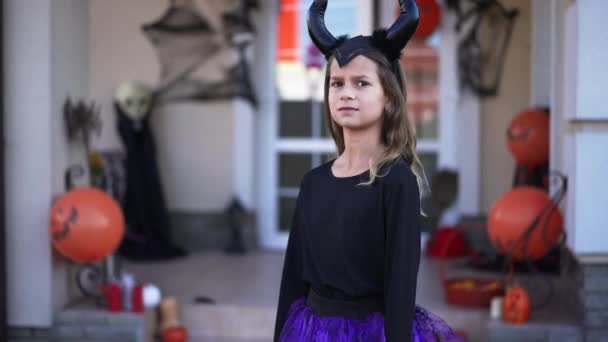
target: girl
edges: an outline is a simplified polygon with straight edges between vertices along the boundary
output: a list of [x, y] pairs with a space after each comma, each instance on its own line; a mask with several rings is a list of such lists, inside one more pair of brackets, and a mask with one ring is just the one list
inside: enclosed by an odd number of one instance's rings
[[377, 31], [371, 36], [335, 39], [326, 29], [323, 17], [328, 0], [315, 0], [309, 11], [308, 24], [312, 40], [329, 59], [325, 79], [325, 108], [327, 121], [338, 150], [339, 157], [308, 172], [301, 182], [284, 264], [275, 331], [274, 341], [333, 342], [462, 341], [441, 319], [415, 305], [416, 285], [420, 254], [420, 187], [425, 185], [423, 171], [415, 150], [415, 136], [405, 111], [405, 89], [399, 61], [400, 52], [416, 29], [419, 15], [414, 0], [400, 1], [401, 15], [389, 30]]

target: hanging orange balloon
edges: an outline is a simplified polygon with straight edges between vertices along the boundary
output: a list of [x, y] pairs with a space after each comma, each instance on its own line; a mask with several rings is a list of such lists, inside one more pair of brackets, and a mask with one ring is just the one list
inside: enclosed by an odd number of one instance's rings
[[438, 27], [440, 23], [441, 11], [440, 7], [436, 1], [437, 0], [416, 0], [419, 10], [420, 14], [420, 18], [418, 27], [414, 35], [414, 38], [425, 39], [433, 33]]
[[543, 164], [548, 160], [549, 152], [549, 113], [546, 109], [535, 108], [526, 110], [520, 113], [513, 118], [507, 131], [507, 140], [508, 148], [518, 164], [533, 166], [537, 166]]
[[96, 188], [80, 188], [67, 192], [56, 201], [51, 209], [49, 229], [52, 237], [52, 242], [57, 251], [66, 257], [78, 262], [92, 262], [99, 261], [115, 251], [122, 240], [124, 233], [124, 220], [121, 208], [111, 196]]
[[515, 286], [508, 289], [503, 300], [502, 315], [504, 320], [510, 323], [517, 324], [521, 324], [527, 322], [530, 314], [530, 300], [527, 292], [522, 286]]
[[[498, 251], [512, 256], [515, 260], [536, 259], [543, 257], [551, 247], [558, 243], [563, 233], [563, 220], [561, 212], [555, 205], [547, 193], [537, 188], [526, 186], [520, 186], [508, 192], [498, 199], [489, 211], [488, 224], [488, 234], [491, 241]], [[539, 219], [531, 230], [526, 232], [537, 218]]]

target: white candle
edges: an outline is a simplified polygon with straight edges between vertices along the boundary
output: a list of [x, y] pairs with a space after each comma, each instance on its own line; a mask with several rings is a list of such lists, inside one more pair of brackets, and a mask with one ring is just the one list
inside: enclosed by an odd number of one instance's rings
[[493, 319], [501, 319], [502, 317], [502, 309], [503, 297], [496, 296], [498, 297], [492, 297], [490, 308], [490, 318]]

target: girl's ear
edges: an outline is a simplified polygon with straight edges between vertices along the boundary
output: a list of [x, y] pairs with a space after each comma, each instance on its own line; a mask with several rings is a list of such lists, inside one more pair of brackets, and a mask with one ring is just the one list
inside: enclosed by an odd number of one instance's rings
[[384, 95], [384, 101], [385, 105], [384, 106], [385, 112], [389, 113], [393, 111], [393, 103], [389, 98], [388, 96]]

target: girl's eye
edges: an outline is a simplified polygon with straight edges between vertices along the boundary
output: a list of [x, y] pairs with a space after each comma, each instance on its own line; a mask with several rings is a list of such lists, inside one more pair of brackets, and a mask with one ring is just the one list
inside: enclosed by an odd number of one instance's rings
[[342, 82], [338, 81], [335, 81], [331, 82], [330, 86], [333, 87], [340, 87], [342, 84]]
[[357, 84], [358, 87], [363, 87], [369, 85], [369, 83], [365, 81], [358, 81]]

